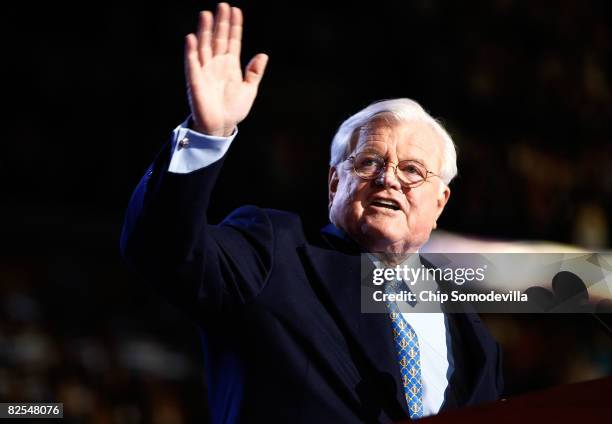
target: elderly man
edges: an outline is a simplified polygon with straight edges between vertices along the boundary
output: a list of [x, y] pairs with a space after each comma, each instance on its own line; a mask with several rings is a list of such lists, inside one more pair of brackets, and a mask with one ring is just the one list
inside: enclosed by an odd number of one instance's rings
[[242, 74], [239, 60], [242, 28], [242, 11], [221, 2], [215, 17], [207, 11], [201, 13], [198, 33], [187, 35], [185, 58], [191, 118], [177, 128], [136, 189], [126, 215], [121, 246], [124, 257], [143, 276], [198, 323], [202, 335], [212, 423], [245, 422], [394, 422], [436, 413], [440, 410], [497, 399], [501, 390], [500, 355], [498, 346], [474, 314], [429, 314], [426, 319], [397, 313], [362, 313], [360, 305], [360, 271], [362, 254], [392, 255], [416, 252], [427, 240], [451, 193], [447, 185], [456, 173], [454, 145], [445, 130], [415, 102], [403, 98], [375, 103], [343, 122], [333, 141], [329, 183], [329, 213], [331, 223], [315, 238], [306, 238], [300, 217], [290, 213], [248, 206], [237, 209], [218, 225], [208, 224], [206, 214], [209, 198], [229, 146], [252, 105], [267, 62], [267, 55], [255, 55]]

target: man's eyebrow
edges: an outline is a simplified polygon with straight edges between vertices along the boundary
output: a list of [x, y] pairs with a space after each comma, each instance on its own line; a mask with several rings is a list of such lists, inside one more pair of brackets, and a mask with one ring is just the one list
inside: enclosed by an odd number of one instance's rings
[[[354, 154], [365, 153], [373, 153], [383, 157], [387, 156], [387, 154], [382, 153], [380, 150], [371, 145], [365, 144], [362, 149], [356, 150]], [[418, 156], [410, 156], [412, 157], [400, 158], [398, 162], [408, 161], [412, 161], [420, 163], [421, 165], [426, 166], [426, 161], [422, 157]]]
[[425, 160], [419, 157], [409, 157], [405, 158], [401, 158], [400, 157], [399, 162], [408, 161], [418, 162], [420, 164], [424, 166], [426, 166], [426, 164]]
[[[381, 149], [377, 148], [375, 143], [379, 144], [382, 142], [375, 140], [366, 140], [362, 145], [360, 149], [354, 150], [352, 154], [365, 153], [373, 153], [378, 155], [382, 157], [386, 157], [388, 153], [382, 153]], [[423, 166], [428, 167], [427, 162], [423, 157], [418, 154], [403, 158], [399, 158], [399, 162], [406, 161], [412, 161], [417, 162]]]

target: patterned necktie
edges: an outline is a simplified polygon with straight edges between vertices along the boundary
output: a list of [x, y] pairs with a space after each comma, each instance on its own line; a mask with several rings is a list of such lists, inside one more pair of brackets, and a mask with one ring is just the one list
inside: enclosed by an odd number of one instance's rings
[[[387, 302], [392, 322], [393, 335], [398, 356], [405, 397], [407, 402], [411, 419], [415, 419], [423, 417], [423, 389], [421, 375], [421, 367], [420, 352], [418, 338], [414, 330], [403, 317], [400, 310], [395, 302]], [[404, 282], [392, 282], [386, 286], [386, 293], [399, 293], [398, 286]]]

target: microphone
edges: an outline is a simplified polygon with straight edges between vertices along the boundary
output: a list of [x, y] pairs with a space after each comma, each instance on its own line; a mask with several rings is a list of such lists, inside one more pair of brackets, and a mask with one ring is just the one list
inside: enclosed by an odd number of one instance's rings
[[553, 277], [552, 284], [552, 291], [540, 286], [530, 287], [523, 292], [527, 294], [529, 301], [528, 310], [534, 310], [545, 313], [579, 313], [587, 315], [597, 323], [606, 333], [612, 339], [612, 328], [598, 315], [612, 314], [612, 302], [608, 299], [601, 300], [595, 305], [589, 303], [589, 295], [586, 286], [580, 277], [573, 273], [568, 271], [560, 271]]

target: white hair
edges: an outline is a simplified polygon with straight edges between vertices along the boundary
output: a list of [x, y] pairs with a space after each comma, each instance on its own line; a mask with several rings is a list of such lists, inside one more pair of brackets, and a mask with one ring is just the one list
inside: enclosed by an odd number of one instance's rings
[[341, 124], [332, 141], [330, 165], [337, 166], [349, 156], [353, 147], [351, 142], [361, 128], [370, 122], [378, 115], [389, 115], [400, 123], [407, 123], [411, 121], [418, 120], [430, 125], [433, 130], [444, 140], [442, 164], [439, 177], [447, 186], [457, 174], [456, 153], [455, 145], [450, 136], [440, 123], [426, 112], [416, 101], [405, 98], [385, 100], [373, 103], [347, 119]]

